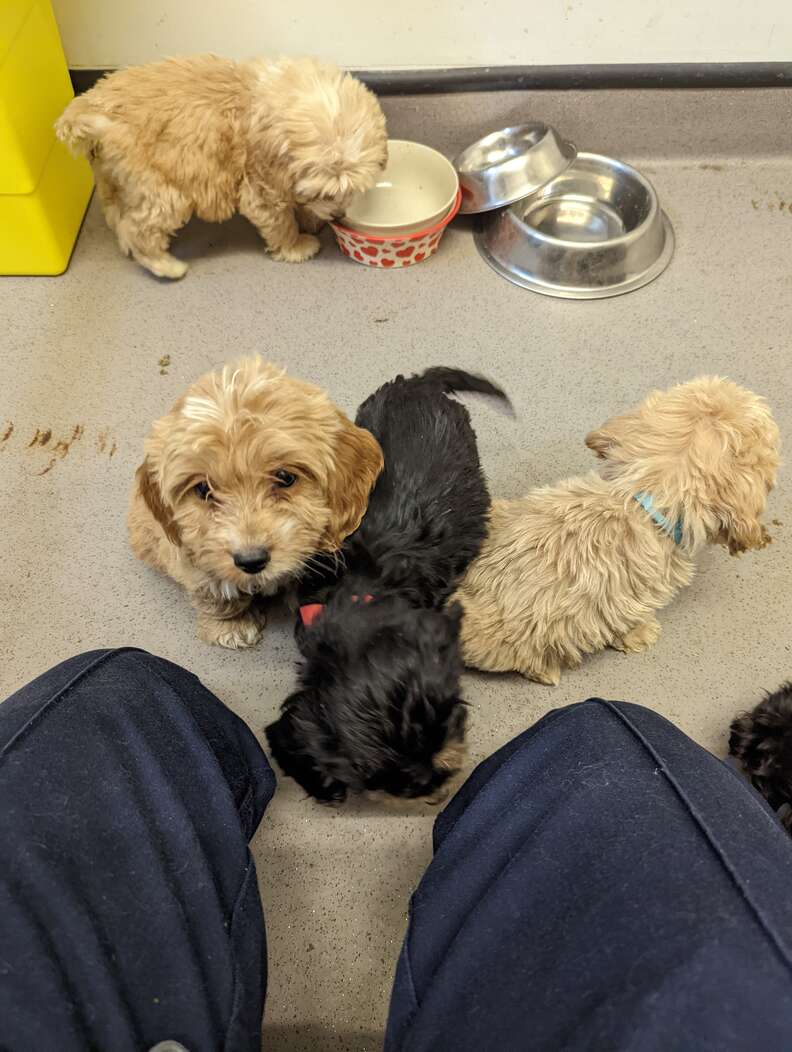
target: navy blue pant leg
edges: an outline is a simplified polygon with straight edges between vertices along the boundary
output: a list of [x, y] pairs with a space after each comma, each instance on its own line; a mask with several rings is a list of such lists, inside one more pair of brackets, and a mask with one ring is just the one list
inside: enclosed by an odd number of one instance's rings
[[481, 765], [435, 823], [435, 856], [412, 900], [409, 927], [397, 970], [386, 1041], [387, 1052], [508, 1052], [520, 1049], [685, 1052], [788, 1052], [792, 1047], [792, 843], [763, 802], [740, 777], [657, 714], [635, 705], [594, 700], [553, 712]]
[[274, 776], [250, 730], [190, 674], [168, 662], [135, 649], [86, 653], [57, 666], [0, 705], [0, 1048], [8, 1052], [140, 1052], [167, 1038], [181, 1042], [191, 1052], [251, 1052], [258, 1049], [266, 978], [264, 928], [254, 866], [247, 847], [274, 789]]

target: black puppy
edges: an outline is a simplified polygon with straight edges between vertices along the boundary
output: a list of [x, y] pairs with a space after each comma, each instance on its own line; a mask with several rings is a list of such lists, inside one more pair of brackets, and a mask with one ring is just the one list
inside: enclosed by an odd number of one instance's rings
[[382, 791], [399, 797], [423, 797], [435, 802], [442, 798], [442, 786], [463, 764], [466, 711], [460, 695], [459, 608], [443, 608], [485, 537], [490, 501], [467, 408], [445, 395], [457, 391], [475, 391], [509, 402], [504, 392], [485, 379], [456, 369], [437, 367], [411, 378], [398, 377], [368, 398], [358, 410], [356, 424], [371, 431], [383, 448], [385, 467], [373, 490], [364, 520], [336, 558], [329, 558], [301, 582], [297, 639], [301, 650], [300, 689], [284, 702], [280, 718], [265, 731], [278, 765], [318, 801], [341, 801], [349, 791]]
[[778, 813], [779, 818], [787, 831], [792, 833], [792, 682], [788, 682], [757, 705], [753, 711], [744, 714], [732, 721], [728, 752], [737, 759], [755, 787]]

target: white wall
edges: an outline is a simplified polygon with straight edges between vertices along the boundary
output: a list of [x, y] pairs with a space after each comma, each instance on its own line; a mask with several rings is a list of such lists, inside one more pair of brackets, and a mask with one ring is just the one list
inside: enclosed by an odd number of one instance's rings
[[74, 68], [111, 67], [148, 61], [169, 55], [210, 50], [238, 58], [253, 54], [312, 53], [352, 68], [384, 69], [482, 65], [772, 61], [792, 60], [792, 0], [512, 0], [182, 0], [53, 0], [69, 63]]

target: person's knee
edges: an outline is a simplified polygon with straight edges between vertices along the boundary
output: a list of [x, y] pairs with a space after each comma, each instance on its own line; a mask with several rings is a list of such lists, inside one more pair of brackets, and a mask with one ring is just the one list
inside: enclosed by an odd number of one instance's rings
[[[137, 697], [160, 692], [166, 683], [172, 686], [180, 679], [195, 681], [193, 674], [165, 659], [144, 650], [132, 647], [119, 647], [87, 652], [69, 661], [76, 673], [66, 686], [78, 694], [99, 692], [106, 702], [123, 699], [127, 705]], [[65, 667], [58, 678], [65, 679]]]
[[[652, 758], [659, 749], [673, 756], [697, 746], [674, 724], [655, 710], [634, 702], [615, 701], [594, 697], [548, 714], [548, 720], [556, 715], [563, 720], [563, 736], [574, 742], [574, 749], [581, 755], [615, 758], [633, 754], [636, 762], [642, 757]], [[540, 728], [544, 721], [540, 721], [535, 727]]]
[[120, 647], [86, 653], [73, 660], [85, 660], [86, 672], [101, 672], [103, 676], [124, 685], [132, 683], [168, 686], [181, 695], [191, 695], [201, 685], [194, 673], [167, 659], [135, 647]]
[[59, 663], [48, 670], [43, 676], [58, 678], [66, 683], [78, 681], [81, 677], [89, 676], [96, 670], [108, 668], [139, 672], [146, 669], [154, 671], [160, 664], [170, 664], [146, 651], [131, 647], [118, 647], [114, 648], [103, 648], [81, 652]]
[[656, 718], [668, 722], [651, 709], [638, 703], [630, 702], [609, 700], [598, 697], [592, 697], [580, 702], [571, 704], [552, 712], [565, 713], [574, 721], [589, 726], [598, 727], [616, 722], [621, 723], [640, 717], [642, 719], [646, 717]]
[[106, 712], [120, 708], [129, 714], [140, 707], [146, 708], [147, 700], [175, 687], [178, 692], [190, 693], [198, 682], [193, 675], [164, 659], [132, 646], [85, 651], [56, 664], [23, 686], [0, 706], [0, 722], [12, 726], [64, 707], [82, 720], [88, 719], [90, 712], [98, 708]]
[[552, 750], [561, 749], [567, 757], [573, 753], [585, 761], [586, 757], [614, 755], [628, 749], [645, 750], [644, 736], [651, 738], [655, 724], [659, 723], [674, 732], [675, 728], [655, 712], [639, 704], [594, 697], [552, 710], [503, 748], [510, 752], [532, 752], [540, 742], [542, 750], [552, 746]]
[[101, 657], [103, 666], [134, 676], [158, 673], [166, 669], [178, 669], [184, 671], [181, 667], [148, 651], [133, 647], [118, 647], [94, 652], [97, 657]]

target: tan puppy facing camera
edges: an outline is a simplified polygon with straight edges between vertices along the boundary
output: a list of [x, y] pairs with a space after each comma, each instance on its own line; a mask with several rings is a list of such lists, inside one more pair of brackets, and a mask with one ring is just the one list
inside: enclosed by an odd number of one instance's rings
[[524, 499], [493, 501], [488, 537], [451, 602], [460, 601], [464, 611], [461, 634], [463, 657], [468, 665], [490, 671], [517, 671], [538, 682], [556, 685], [563, 669], [577, 667], [585, 655], [607, 647], [641, 652], [657, 640], [661, 628], [655, 616], [694, 575], [694, 556], [705, 544], [724, 543], [733, 554], [766, 546], [769, 538], [760, 520], [779, 465], [779, 431], [763, 399], [725, 379], [704, 377], [648, 396], [637, 408], [614, 418], [587, 436], [586, 443], [603, 461], [599, 472], [531, 491]]
[[354, 425], [319, 388], [288, 376], [279, 368], [254, 357], [202, 377], [177, 401], [170, 413], [155, 423], [145, 445], [145, 460], [136, 473], [128, 520], [130, 543], [136, 557], [185, 586], [198, 612], [198, 634], [205, 641], [234, 649], [255, 645], [265, 625], [261, 613], [250, 606], [255, 595], [271, 595], [299, 575], [315, 553], [336, 551], [359, 524], [367, 507], [369, 493], [384, 464], [380, 446], [369, 432]]
[[188, 265], [167, 252], [171, 237], [193, 214], [217, 223], [240, 211], [255, 226], [276, 261], [300, 262], [311, 258], [321, 247], [314, 234], [324, 221], [343, 215], [352, 194], [370, 188], [388, 160], [385, 119], [375, 96], [359, 81], [335, 67], [308, 58], [236, 62], [211, 55], [169, 59], [112, 73], [70, 103], [55, 125], [57, 137], [90, 160], [106, 221], [117, 237], [122, 252], [159, 277], [182, 278]]

